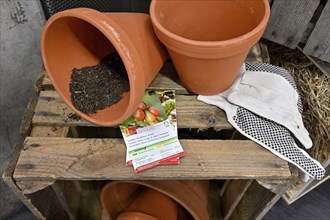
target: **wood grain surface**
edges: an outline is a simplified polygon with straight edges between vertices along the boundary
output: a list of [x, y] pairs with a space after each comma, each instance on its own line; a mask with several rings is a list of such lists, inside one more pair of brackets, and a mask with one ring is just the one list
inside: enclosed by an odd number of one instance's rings
[[174, 165], [160, 166], [135, 174], [131, 166], [125, 167], [125, 146], [123, 140], [119, 139], [95, 139], [73, 138], [48, 138], [28, 137], [25, 142], [16, 167], [14, 178], [18, 181], [25, 179], [46, 179], [77, 180], [136, 179], [220, 179], [231, 178], [252, 179], [256, 178], [265, 179], [289, 179], [291, 175], [287, 162], [277, 157], [257, 144], [251, 141], [225, 140], [182, 140], [180, 141], [187, 155], [181, 159], [181, 165]]

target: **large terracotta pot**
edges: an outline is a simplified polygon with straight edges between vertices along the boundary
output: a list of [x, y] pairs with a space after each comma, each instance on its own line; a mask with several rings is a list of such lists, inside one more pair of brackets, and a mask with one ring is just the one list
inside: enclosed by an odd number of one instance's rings
[[138, 196], [128, 208], [115, 219], [118, 220], [140, 220], [138, 219], [145, 220], [149, 219], [152, 220], [177, 220], [178, 211], [177, 206], [178, 206], [177, 202], [172, 199], [168, 196], [156, 190], [149, 188], [144, 188]]
[[242, 0], [238, 1], [218, 0], [180, 0], [176, 1], [164, 0], [152, 0], [150, 8], [150, 14], [155, 32], [160, 41], [166, 46], [183, 85], [189, 90], [195, 93], [205, 95], [212, 95], [217, 94], [227, 89], [232, 83], [238, 74], [239, 70], [252, 46], [258, 42], [262, 35], [266, 27], [269, 18], [270, 12], [269, 4], [268, 0]]
[[[110, 182], [103, 187], [100, 197], [102, 207], [110, 217], [110, 219], [123, 218], [128, 215], [129, 216], [139, 217], [139, 213], [144, 213], [161, 220], [172, 219], [176, 208], [164, 197], [167, 196], [178, 203], [177, 212], [177, 219], [184, 220], [192, 219], [201, 220], [208, 219], [207, 203], [208, 199], [208, 181], [194, 180], [188, 181], [168, 180], [156, 181], [150, 180], [146, 181], [138, 180], [134, 180], [130, 181], [114, 181]], [[148, 201], [144, 200], [149, 196], [142, 195], [142, 199], [140, 194], [150, 189], [155, 190], [165, 195], [161, 196], [155, 194], [152, 196], [154, 200]], [[135, 205], [138, 204], [143, 204], [142, 200], [146, 201], [146, 205]], [[146, 207], [144, 212], [142, 207]]]
[[[56, 14], [50, 18], [43, 29], [42, 38], [42, 56], [45, 67], [54, 86], [64, 100], [77, 114], [90, 121], [96, 124], [107, 126], [115, 125], [121, 123], [135, 110], [142, 99], [146, 88], [150, 83], [164, 63], [167, 57], [166, 50], [156, 37], [153, 31], [149, 15], [140, 13], [102, 13], [92, 9], [82, 8], [64, 11]], [[79, 111], [72, 105], [69, 87], [72, 69], [95, 65], [99, 63], [101, 59], [110, 53], [116, 51], [118, 52], [125, 66], [129, 78], [130, 92], [125, 93], [121, 101], [114, 105], [91, 115], [87, 115]]]

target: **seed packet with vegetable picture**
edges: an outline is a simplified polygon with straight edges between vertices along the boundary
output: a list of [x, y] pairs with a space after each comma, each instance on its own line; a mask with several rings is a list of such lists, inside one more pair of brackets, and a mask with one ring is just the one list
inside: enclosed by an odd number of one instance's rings
[[137, 172], [162, 164], [179, 164], [180, 162], [179, 158], [184, 156], [184, 152], [178, 139], [177, 132], [176, 112], [175, 91], [173, 90], [158, 91], [152, 90], [147, 90], [141, 103], [131, 116], [124, 121], [120, 126], [121, 131], [127, 148], [126, 157], [126, 165], [133, 165], [135, 171]]

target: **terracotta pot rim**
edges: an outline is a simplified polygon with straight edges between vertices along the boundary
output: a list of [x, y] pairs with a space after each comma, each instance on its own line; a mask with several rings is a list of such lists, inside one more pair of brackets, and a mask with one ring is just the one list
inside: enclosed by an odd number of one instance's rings
[[231, 39], [220, 41], [201, 41], [188, 39], [175, 34], [171, 32], [164, 28], [156, 18], [155, 11], [156, 3], [162, 0], [153, 0], [150, 5], [150, 15], [153, 24], [155, 28], [159, 30], [162, 34], [162, 40], [165, 40], [167, 45], [167, 40], [170, 39], [170, 42], [174, 40], [178, 44], [192, 48], [196, 47], [199, 51], [202, 48], [208, 49], [221, 48], [236, 47], [241, 44], [243, 40], [254, 38], [254, 36], [263, 31], [268, 22], [270, 14], [270, 8], [268, 0], [261, 0], [264, 4], [265, 13], [261, 21], [254, 29], [249, 32], [245, 34]]
[[[99, 30], [102, 34], [108, 38], [110, 42], [119, 54], [122, 59], [128, 74], [129, 81], [130, 87], [128, 105], [126, 109], [122, 114], [121, 117], [117, 118], [116, 120], [106, 121], [97, 120], [90, 116], [80, 111], [74, 107], [70, 99], [63, 95], [61, 90], [58, 88], [56, 83], [53, 83], [56, 90], [60, 93], [65, 102], [79, 115], [85, 119], [95, 124], [103, 126], [110, 126], [121, 123], [123, 121], [128, 117], [127, 114], [129, 109], [133, 108], [134, 102], [133, 100], [137, 99], [136, 94], [136, 87], [134, 83], [136, 75], [135, 72], [142, 72], [144, 68], [138, 64], [142, 63], [142, 62], [133, 44], [129, 39], [129, 38], [119, 25], [114, 22], [112, 22], [111, 18], [107, 17], [107, 13], [103, 13], [93, 9], [87, 8], [77, 8], [63, 11], [52, 16], [46, 24], [42, 32], [46, 32], [51, 25], [58, 20], [70, 17], [73, 18], [77, 18], [88, 23], [92, 25]], [[45, 45], [46, 34], [43, 33], [41, 41], [42, 48], [41, 46], [42, 53], [46, 55], [46, 48], [42, 45]], [[91, 19], [88, 15], [95, 14], [104, 18], [102, 22]], [[144, 13], [118, 12], [112, 13], [113, 14], [138, 14], [142, 16], [150, 16]], [[49, 70], [47, 60], [49, 59], [44, 59], [44, 67]], [[52, 82], [55, 82], [51, 74], [48, 74]], [[142, 73], [138, 77], [144, 77]], [[137, 63], [136, 59], [140, 60]], [[128, 48], [130, 48], [127, 54]]]

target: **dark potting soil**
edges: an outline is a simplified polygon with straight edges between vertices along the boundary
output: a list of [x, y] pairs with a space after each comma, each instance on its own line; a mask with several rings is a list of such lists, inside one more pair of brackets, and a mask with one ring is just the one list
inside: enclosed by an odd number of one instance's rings
[[99, 110], [109, 107], [117, 103], [121, 100], [123, 93], [124, 93], [130, 90], [129, 83], [125, 67], [118, 53], [112, 53], [102, 59], [99, 64], [89, 67], [84, 67], [80, 69], [74, 68], [72, 71], [70, 87], [71, 97], [71, 101], [75, 108], [84, 113], [90, 115], [95, 113]]

